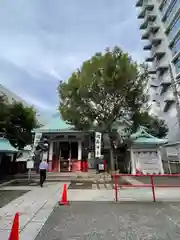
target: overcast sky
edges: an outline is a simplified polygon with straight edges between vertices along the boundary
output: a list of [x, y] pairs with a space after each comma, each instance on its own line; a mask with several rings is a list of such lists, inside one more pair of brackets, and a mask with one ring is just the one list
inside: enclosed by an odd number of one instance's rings
[[57, 97], [56, 90], [59, 80], [66, 80], [75, 69], [80, 66], [82, 62], [98, 51], [102, 51], [107, 47], [112, 47], [117, 45], [126, 51], [130, 53], [135, 60], [142, 61], [144, 57], [136, 15], [135, 0], [0, 0], [0, 83], [7, 87], [30, 103], [35, 105], [39, 109], [50, 113], [56, 111], [57, 101]]

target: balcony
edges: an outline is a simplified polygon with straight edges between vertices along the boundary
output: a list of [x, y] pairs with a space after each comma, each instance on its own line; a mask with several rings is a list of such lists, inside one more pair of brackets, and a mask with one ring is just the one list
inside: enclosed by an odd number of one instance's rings
[[170, 86], [167, 90], [168, 91], [166, 91], [162, 94], [164, 101], [162, 104], [163, 105], [162, 108], [163, 106], [163, 111], [166, 112], [168, 111], [171, 105], [175, 102], [175, 98], [173, 92], [173, 91]]
[[145, 18], [146, 14], [146, 11], [152, 11], [154, 7], [154, 4], [150, 1], [149, 3], [145, 3], [142, 7], [140, 12], [139, 13], [137, 17], [139, 19]]
[[168, 65], [165, 65], [161, 64], [156, 67], [156, 71], [160, 72], [159, 73], [159, 75], [165, 74], [163, 73], [168, 70]]
[[162, 41], [162, 36], [160, 32], [160, 31], [155, 32], [157, 33], [151, 33], [150, 37], [149, 38], [150, 42], [155, 46], [158, 46]]
[[160, 60], [158, 60], [155, 62], [156, 70], [157, 72], [158, 70], [159, 76], [160, 78], [161, 76], [162, 75], [168, 70], [169, 66], [169, 64], [167, 60], [169, 60], [165, 57]]
[[160, 95], [161, 95], [165, 92], [166, 92], [168, 88], [171, 84], [167, 84], [164, 82], [163, 82], [159, 85], [161, 85]]
[[152, 50], [152, 56], [154, 59], [155, 57], [158, 62], [165, 54], [165, 49], [163, 45], [162, 44], [157, 47], [153, 47]]
[[139, 29], [140, 27], [140, 30], [143, 30], [147, 28], [148, 26], [148, 22], [146, 17], [143, 22], [142, 20], [142, 24], [141, 22]]
[[144, 8], [145, 7], [142, 7], [137, 17], [138, 19], [142, 19], [145, 18], [145, 12], [146, 12]]
[[160, 94], [160, 95], [167, 91], [168, 88], [171, 84], [171, 80], [169, 74], [166, 74], [166, 76], [164, 76], [160, 78], [159, 77], [161, 89]]
[[145, 58], [145, 61], [148, 62], [153, 62], [153, 59], [155, 59], [151, 56], [149, 56]]
[[152, 73], [152, 75], [156, 74], [156, 69], [154, 67], [150, 67], [148, 70], [148, 72], [151, 76]]
[[141, 39], [144, 40], [148, 39], [149, 38], [151, 33], [156, 33], [158, 31], [159, 27], [156, 23], [150, 22], [148, 22], [148, 25], [146, 29], [142, 35]]
[[146, 29], [148, 26], [148, 22], [150, 22], [151, 20], [151, 22], [155, 21], [156, 17], [157, 16], [149, 11], [146, 11], [144, 20], [142, 22], [140, 25], [140, 29], [143, 30], [141, 29]]
[[169, 74], [169, 72], [168, 72], [161, 77], [159, 77], [159, 79], [160, 83], [168, 85], [172, 84], [171, 83], [171, 78]]
[[158, 85], [159, 87], [159, 82], [157, 78], [156, 79], [156, 75], [151, 77], [153, 78], [150, 80], [149, 79], [150, 83], [150, 87], [156, 89], [157, 89]]
[[135, 6], [138, 7], [142, 7], [143, 5], [143, 0], [139, 0], [137, 1]]
[[144, 7], [145, 10], [152, 11], [154, 9], [154, 5], [152, 1], [147, 1], [149, 2], [145, 4]]
[[161, 43], [162, 39], [157, 37], [153, 37], [152, 36], [151, 41], [154, 46], [157, 46]]
[[151, 50], [152, 48], [152, 43], [151, 45], [150, 41], [146, 41], [145, 46], [144, 44], [143, 50]]
[[147, 30], [145, 31], [144, 32], [141, 37], [142, 40], [147, 40], [149, 37], [149, 31]]
[[151, 32], [155, 34], [159, 29], [161, 27], [155, 22], [150, 22], [149, 27]]

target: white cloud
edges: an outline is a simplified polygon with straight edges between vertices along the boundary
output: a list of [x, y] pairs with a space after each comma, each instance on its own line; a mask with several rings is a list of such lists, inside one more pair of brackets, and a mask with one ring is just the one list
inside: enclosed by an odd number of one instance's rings
[[134, 6], [135, 0], [129, 0], [125, 1], [113, 0], [109, 1], [99, 0], [83, 1], [85, 0], [55, 0], [51, 1], [47, 0], [28, 0], [24, 1], [20, 0], [5, 0], [0, 10], [0, 83], [4, 84], [12, 90], [18, 93], [28, 101], [40, 108], [49, 111], [56, 108], [57, 96], [55, 96], [57, 84], [61, 79], [66, 80], [74, 70], [80, 66], [84, 60], [89, 59], [96, 51], [102, 51], [107, 47], [111, 47], [118, 45], [131, 54], [133, 58], [141, 62], [144, 57], [140, 40], [140, 34], [138, 28], [138, 23], [136, 17], [136, 11]]

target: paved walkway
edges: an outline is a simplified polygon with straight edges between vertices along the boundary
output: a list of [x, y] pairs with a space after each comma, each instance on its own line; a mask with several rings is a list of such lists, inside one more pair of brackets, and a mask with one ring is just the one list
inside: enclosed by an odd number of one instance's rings
[[20, 239], [25, 240], [34, 240], [36, 236], [42, 227], [53, 210], [59, 199], [60, 193], [63, 187], [63, 183], [46, 183], [43, 188], [37, 187], [5, 187], [0, 189], [4, 190], [17, 189], [32, 190], [27, 193], [13, 201], [8, 204], [0, 209], [0, 239], [6, 240], [9, 236], [10, 231], [12, 224], [12, 220], [16, 212], [20, 212]]

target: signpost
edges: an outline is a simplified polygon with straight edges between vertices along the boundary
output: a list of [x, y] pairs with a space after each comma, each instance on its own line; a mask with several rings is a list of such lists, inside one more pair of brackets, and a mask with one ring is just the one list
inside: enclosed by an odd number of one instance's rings
[[35, 153], [36, 148], [38, 145], [41, 139], [42, 135], [42, 133], [35, 133], [34, 141], [31, 153], [30, 154], [31, 159], [28, 161], [27, 160], [27, 164], [26, 166], [28, 170], [29, 168], [28, 173], [28, 178], [30, 181], [31, 177], [31, 171], [34, 167], [34, 162], [33, 158]]
[[42, 136], [42, 133], [35, 133], [34, 142], [32, 150], [33, 154], [40, 141]]
[[30, 182], [31, 178], [31, 171], [34, 167], [34, 162], [31, 158], [29, 161], [28, 159], [26, 166], [28, 170], [28, 179]]

